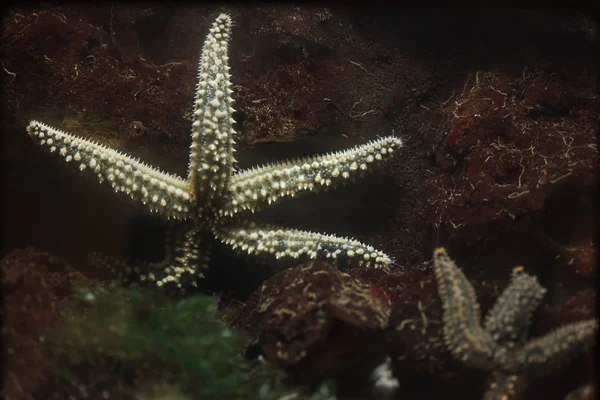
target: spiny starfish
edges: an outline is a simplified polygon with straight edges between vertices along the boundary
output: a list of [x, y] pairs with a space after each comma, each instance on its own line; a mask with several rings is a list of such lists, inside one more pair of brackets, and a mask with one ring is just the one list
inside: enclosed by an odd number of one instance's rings
[[526, 377], [531, 376], [542, 376], [549, 373], [563, 365], [578, 353], [593, 344], [598, 325], [594, 318], [562, 326], [540, 338], [527, 340], [527, 336], [532, 314], [539, 304], [546, 291], [538, 282], [536, 278], [524, 272], [523, 267], [518, 267], [513, 270], [510, 283], [488, 313], [483, 328], [480, 323], [480, 307], [477, 301], [473, 287], [462, 272], [448, 256], [444, 248], [437, 248], [434, 253], [434, 267], [439, 293], [443, 306], [444, 335], [446, 346], [455, 357], [466, 365], [493, 372], [486, 384], [484, 399], [505, 400], [520, 398], [526, 387]]
[[232, 94], [228, 62], [228, 43], [231, 35], [232, 21], [228, 15], [222, 13], [213, 24], [204, 43], [198, 73], [199, 79], [193, 106], [192, 141], [187, 179], [161, 171], [130, 156], [93, 141], [60, 131], [37, 121], [30, 122], [27, 131], [52, 152], [63, 156], [67, 162], [74, 162], [83, 171], [93, 171], [101, 181], [108, 180], [116, 192], [124, 192], [164, 218], [183, 221], [168, 233], [165, 248], [166, 257], [163, 262], [151, 263], [141, 262], [131, 266], [123, 265], [126, 280], [137, 277], [142, 281], [154, 281], [159, 287], [169, 283], [183, 289], [190, 285], [196, 285], [196, 279], [203, 276], [202, 269], [207, 267], [214, 239], [250, 254], [265, 254], [280, 258], [320, 258], [335, 262], [386, 268], [391, 261], [386, 254], [356, 240], [311, 232], [278, 228], [247, 218], [249, 214], [283, 199], [330, 188], [346, 183], [389, 156], [403, 144], [399, 138], [389, 136], [337, 153], [304, 158], [235, 172]]

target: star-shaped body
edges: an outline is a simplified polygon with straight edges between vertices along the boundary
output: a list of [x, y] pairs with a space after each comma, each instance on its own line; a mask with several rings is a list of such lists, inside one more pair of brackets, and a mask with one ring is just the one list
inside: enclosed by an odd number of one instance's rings
[[593, 344], [598, 325], [596, 320], [592, 319], [565, 325], [540, 338], [528, 340], [527, 336], [532, 314], [539, 304], [546, 291], [538, 282], [536, 278], [524, 272], [523, 267], [518, 267], [513, 270], [511, 282], [488, 313], [482, 327], [479, 307], [473, 287], [462, 272], [448, 256], [443, 248], [437, 248], [434, 253], [434, 270], [443, 307], [444, 338], [446, 345], [455, 358], [467, 365], [476, 368], [491, 371], [483, 400], [507, 400], [521, 398], [526, 386], [526, 378], [532, 376], [542, 376], [562, 366], [579, 352]]
[[[202, 270], [207, 267], [214, 241], [219, 241], [249, 254], [273, 256], [277, 258], [319, 258], [351, 265], [387, 267], [391, 260], [386, 254], [356, 240], [311, 232], [273, 227], [251, 218], [252, 213], [285, 198], [323, 190], [347, 183], [391, 155], [402, 143], [398, 138], [390, 136], [341, 152], [278, 163], [235, 172], [233, 103], [227, 54], [232, 24], [229, 15], [221, 14], [213, 24], [203, 46], [193, 107], [192, 140], [187, 179], [164, 172], [132, 157], [98, 143], [58, 130], [37, 121], [30, 122], [27, 131], [43, 146], [65, 158], [66, 162], [76, 164], [81, 170], [95, 172], [101, 182], [107, 180], [116, 192], [125, 193], [165, 219], [181, 221], [168, 231], [164, 261], [157, 263], [138, 263], [134, 265], [123, 265], [126, 279], [153, 281], [159, 286], [172, 283], [181, 289], [196, 284], [196, 279], [203, 276]], [[109, 263], [107, 259], [99, 258], [100, 263]]]

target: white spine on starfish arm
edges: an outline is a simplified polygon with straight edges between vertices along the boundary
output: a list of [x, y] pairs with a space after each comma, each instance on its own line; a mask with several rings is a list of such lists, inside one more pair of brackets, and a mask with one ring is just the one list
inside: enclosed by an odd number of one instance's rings
[[245, 221], [237, 225], [229, 226], [215, 233], [217, 238], [234, 249], [238, 249], [249, 254], [257, 255], [268, 254], [273, 255], [277, 259], [283, 258], [298, 259], [302, 257], [325, 259], [333, 263], [363, 266], [369, 266], [379, 268], [388, 268], [392, 260], [384, 253], [356, 240], [312, 232], [290, 229], [281, 229], [265, 224], [261, 226], [257, 223]]
[[232, 117], [234, 110], [231, 106], [233, 102], [228, 62], [228, 42], [230, 38], [232, 22], [229, 16], [225, 14], [221, 14], [212, 26], [204, 44], [198, 70], [198, 82], [194, 104], [192, 128], [192, 140], [188, 173], [192, 195], [199, 202], [204, 202], [206, 206], [210, 206], [213, 200], [220, 198], [226, 189], [233, 171], [234, 159], [233, 155], [234, 135], [233, 125], [235, 122]]
[[138, 199], [152, 211], [157, 212], [169, 218], [185, 219], [192, 208], [187, 182], [179, 177], [161, 171], [124, 154], [100, 144], [53, 128], [37, 121], [31, 121], [27, 129], [30, 135], [37, 138], [42, 146], [48, 148], [51, 153], [57, 153], [65, 158], [66, 163], [75, 162], [81, 171], [88, 170], [96, 173], [100, 181], [108, 180], [116, 192], [124, 192], [134, 199]]
[[223, 213], [230, 216], [246, 210], [255, 211], [269, 204], [275, 203], [287, 196], [293, 197], [305, 193], [329, 189], [349, 182], [358, 176], [360, 172], [368, 170], [371, 164], [380, 162], [391, 157], [394, 150], [402, 146], [402, 142], [398, 137], [388, 136], [344, 151], [286, 162], [277, 163], [242, 171], [233, 176], [230, 188], [232, 193], [231, 200], [224, 206]]

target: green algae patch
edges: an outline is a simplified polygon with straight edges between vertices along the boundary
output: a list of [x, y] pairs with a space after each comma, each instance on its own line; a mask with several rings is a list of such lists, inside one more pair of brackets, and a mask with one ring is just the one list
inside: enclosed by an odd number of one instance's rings
[[82, 394], [93, 392], [111, 395], [115, 391], [137, 395], [156, 385], [174, 385], [191, 398], [212, 399], [271, 398], [279, 381], [279, 374], [262, 366], [253, 366], [243, 358], [244, 344], [239, 334], [220, 320], [216, 314], [213, 300], [209, 296], [196, 295], [175, 301], [159, 293], [142, 291], [138, 288], [96, 289], [81, 289], [69, 299], [54, 328], [42, 338], [50, 342], [60, 361], [56, 376], [72, 391]]

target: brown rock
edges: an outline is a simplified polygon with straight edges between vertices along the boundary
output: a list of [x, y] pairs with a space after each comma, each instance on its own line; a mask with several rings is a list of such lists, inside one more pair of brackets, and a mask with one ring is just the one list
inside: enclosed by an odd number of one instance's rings
[[0, 262], [2, 269], [2, 287], [4, 298], [2, 313], [3, 326], [2, 331], [3, 362], [2, 375], [2, 397], [8, 400], [29, 398], [46, 383], [50, 373], [49, 350], [40, 338], [46, 329], [52, 325], [57, 312], [59, 300], [71, 292], [73, 283], [83, 283], [88, 281], [81, 273], [72, 269], [64, 260], [30, 247], [12, 252]]
[[573, 266], [572, 270], [588, 278], [592, 276], [594, 253], [589, 251], [595, 242], [593, 196], [597, 183], [597, 120], [598, 98], [586, 94], [591, 84], [584, 75], [576, 80], [562, 80], [539, 71], [526, 71], [521, 76], [492, 72], [478, 73], [474, 82], [445, 107], [449, 131], [437, 153], [438, 162], [445, 172], [424, 183], [431, 195], [428, 201], [429, 215], [433, 216], [437, 228], [455, 242], [475, 241], [483, 237], [496, 237], [499, 233], [517, 231], [521, 223], [529, 224], [524, 229], [535, 241], [530, 246], [552, 248], [560, 263]]
[[364, 378], [385, 358], [383, 329], [387, 326], [391, 303], [382, 299], [381, 295], [374, 295], [378, 290], [324, 262], [313, 262], [277, 273], [251, 295], [241, 313], [237, 324], [256, 335], [266, 358], [283, 368], [299, 380], [312, 382], [331, 377]]

